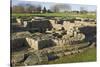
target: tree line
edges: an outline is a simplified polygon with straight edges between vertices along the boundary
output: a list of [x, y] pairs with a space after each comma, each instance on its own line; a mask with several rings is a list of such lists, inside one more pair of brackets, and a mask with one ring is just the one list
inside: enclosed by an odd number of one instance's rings
[[[52, 7], [48, 9], [44, 6], [43, 8], [41, 5], [35, 5], [27, 4], [25, 5], [13, 5], [11, 8], [12, 13], [53, 13], [62, 12], [66, 12], [71, 11], [71, 6], [68, 4], [56, 4], [52, 6], [50, 6]], [[80, 11], [73, 11], [71, 12], [82, 13], [86, 13], [89, 12], [85, 9], [87, 8], [81, 7], [80, 7]]]
[[24, 5], [15, 5], [11, 7], [12, 14], [13, 13], [44, 13], [48, 12], [49, 13], [53, 11], [51, 11], [44, 6], [42, 9], [41, 5], [36, 5], [38, 6], [28, 4], [26, 5], [22, 6]]

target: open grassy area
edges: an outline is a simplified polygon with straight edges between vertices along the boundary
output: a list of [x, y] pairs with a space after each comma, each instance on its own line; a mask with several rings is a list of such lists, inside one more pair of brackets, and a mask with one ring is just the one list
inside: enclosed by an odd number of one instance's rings
[[89, 13], [87, 14], [82, 14], [70, 13], [44, 13], [40, 14], [42, 13], [39, 13], [35, 14], [37, 13], [33, 14], [28, 14], [24, 13], [18, 14], [13, 13], [12, 16], [17, 16], [15, 17], [23, 16], [21, 17], [28, 16], [47, 16], [45, 17], [50, 16], [63, 17], [75, 17], [88, 18], [94, 18], [95, 20], [96, 16], [97, 15]]
[[65, 63], [69, 63], [82, 62], [95, 61], [96, 61], [96, 48], [95, 47], [90, 49], [89, 49], [86, 51], [82, 53], [72, 55], [68, 56], [65, 56], [60, 58], [53, 61], [49, 61], [48, 64], [54, 64]]

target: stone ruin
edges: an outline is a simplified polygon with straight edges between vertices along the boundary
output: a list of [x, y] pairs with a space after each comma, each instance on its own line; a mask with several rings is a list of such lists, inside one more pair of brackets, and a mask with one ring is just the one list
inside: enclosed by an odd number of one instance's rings
[[[45, 63], [48, 61], [53, 60], [59, 57], [66, 56], [64, 55], [69, 55], [82, 52], [88, 48], [88, 47], [92, 42], [91, 41], [95, 42], [95, 28], [96, 24], [91, 22], [94, 22], [93, 18], [91, 21], [91, 19], [86, 21], [84, 18], [84, 20], [79, 18], [75, 20], [72, 22], [68, 20], [51, 19], [46, 18], [42, 17], [35, 17], [37, 18], [33, 18], [30, 20], [23, 20], [18, 18], [13, 22], [16, 22], [11, 24], [12, 28], [11, 46], [11, 50], [16, 52], [17, 50], [20, 51], [24, 49], [23, 47], [25, 47], [26, 52], [21, 54], [22, 55], [12, 55], [15, 57], [12, 59], [16, 60], [13, 62], [15, 62], [14, 64], [22, 63], [22, 65], [29, 65]], [[86, 27], [93, 27], [92, 31], [89, 30], [91, 29]], [[97, 44], [95, 43], [93, 43], [93, 44], [90, 48]], [[90, 33], [91, 35], [88, 38], [88, 36]], [[87, 41], [86, 42], [86, 43], [83, 42]], [[89, 32], [86, 31], [88, 30]], [[35, 60], [34, 62], [32, 61]], [[88, 23], [86, 22], [88, 21]], [[89, 23], [90, 21], [91, 23]], [[91, 34], [92, 33], [94, 34]], [[66, 51], [67, 50], [69, 51]]]
[[[59, 34], [59, 33], [60, 32], [56, 32], [55, 35], [53, 34], [40, 34], [36, 33], [39, 35], [32, 35], [31, 33], [27, 32], [20, 32], [16, 33], [13, 35], [12, 36], [12, 46], [15, 46], [12, 48], [17, 48], [18, 45], [23, 47], [25, 44], [31, 47], [32, 48], [34, 48], [34, 50], [37, 50], [50, 47], [53, 46], [58, 46], [69, 45], [73, 44], [77, 43], [75, 44], [79, 43], [85, 39], [85, 35], [81, 33], [76, 32], [78, 31], [73, 32], [75, 31], [69, 33], [71, 34], [68, 33], [69, 32], [68, 30], [66, 34], [62, 35], [62, 33]], [[56, 33], [57, 33], [58, 33], [57, 36]]]
[[[17, 23], [21, 25], [22, 23], [22, 27], [19, 29], [19, 27], [16, 29], [20, 30], [21, 32], [21, 30], [26, 31], [28, 30], [29, 32], [31, 31], [38, 32], [36, 31], [40, 32], [44, 32], [51, 31], [50, 35], [54, 37], [50, 38], [47, 36], [47, 40], [45, 37], [41, 39], [42, 38], [39, 38], [43, 36], [32, 37], [31, 33], [26, 36], [27, 35], [24, 35], [28, 33], [23, 33], [17, 32], [21, 34], [19, 35], [16, 34], [12, 36], [13, 40], [12, 38], [12, 42], [15, 42], [15, 44], [18, 44], [16, 43], [18, 40], [19, 40], [23, 42], [27, 42], [25, 43], [21, 43], [23, 44], [27, 44], [31, 47], [37, 50], [38, 50], [41, 45], [39, 45], [39, 43], [42, 44], [40, 43], [48, 41], [47, 42], [46, 44], [48, 44], [48, 42], [52, 42], [53, 44], [60, 45], [61, 42], [61, 45], [68, 44], [70, 44], [75, 41], [78, 42], [76, 41], [81, 41], [85, 39], [85, 35], [81, 33], [78, 32], [80, 32], [78, 28], [79, 27], [76, 27], [74, 23], [66, 22], [64, 21], [63, 25], [56, 22], [59, 22], [55, 20], [49, 20], [49, 21], [46, 19], [40, 17], [36, 17], [35, 19], [34, 17], [34, 21], [32, 18], [32, 22], [28, 21], [26, 21], [22, 20], [22, 22], [19, 18], [15, 20], [17, 21]], [[16, 27], [15, 25], [14, 27]], [[53, 36], [54, 35], [56, 36]], [[18, 37], [15, 37], [16, 36]], [[19, 37], [21, 38], [18, 38]]]
[[87, 21], [83, 21], [86, 19], [83, 20], [82, 18], [77, 18], [72, 20], [75, 21], [73, 23], [69, 20], [63, 20], [62, 18], [62, 20], [58, 18], [53, 18], [49, 19], [51, 18], [39, 17], [33, 17], [35, 18], [31, 18], [30, 20], [26, 19], [28, 20], [19, 18], [13, 18], [11, 26], [12, 28], [12, 32], [14, 29], [14, 33], [16, 30], [16, 32], [21, 31], [25, 31], [40, 32], [44, 32], [48, 30], [51, 31], [51, 29], [59, 30], [63, 28], [66, 30], [69, 30], [74, 27], [79, 26], [77, 27], [82, 27], [82, 25], [87, 24], [88, 21], [88, 25], [90, 21], [92, 23], [93, 22], [97, 22], [93, 19], [88, 19]]

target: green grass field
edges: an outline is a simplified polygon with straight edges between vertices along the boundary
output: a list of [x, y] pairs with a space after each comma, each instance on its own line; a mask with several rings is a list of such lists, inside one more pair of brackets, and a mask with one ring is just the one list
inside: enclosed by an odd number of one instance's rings
[[96, 16], [97, 15], [89, 13], [87, 14], [82, 14], [70, 13], [44, 13], [40, 14], [42, 13], [39, 13], [35, 14], [37, 13], [33, 14], [28, 14], [24, 13], [18, 14], [13, 13], [12, 16], [17, 16], [15, 17], [23, 16], [21, 17], [28, 16], [33, 16], [31, 17], [36, 16], [47, 16], [45, 17], [50, 16], [63, 17], [75, 17], [88, 18], [94, 18], [95, 20]]
[[83, 62], [96, 61], [96, 48], [92, 48], [90, 49], [89, 49], [86, 51], [82, 53], [72, 55], [68, 56], [65, 56], [60, 58], [53, 61], [49, 61], [48, 64], [53, 64], [66, 63], [70, 63]]

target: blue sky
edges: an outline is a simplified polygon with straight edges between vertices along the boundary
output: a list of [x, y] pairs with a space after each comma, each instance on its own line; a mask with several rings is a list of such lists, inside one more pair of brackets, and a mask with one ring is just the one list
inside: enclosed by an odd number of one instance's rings
[[[46, 2], [42, 2], [30, 1], [24, 1], [16, 0], [12, 0], [12, 5], [24, 4], [28, 4], [41, 5], [43, 8], [44, 6], [48, 9], [54, 5], [58, 3]], [[70, 5], [72, 10], [80, 10], [80, 7], [84, 7], [89, 11], [95, 11], [96, 10], [96, 6], [94, 5], [85, 5], [73, 4], [68, 4]], [[67, 4], [66, 2], [65, 4]]]

